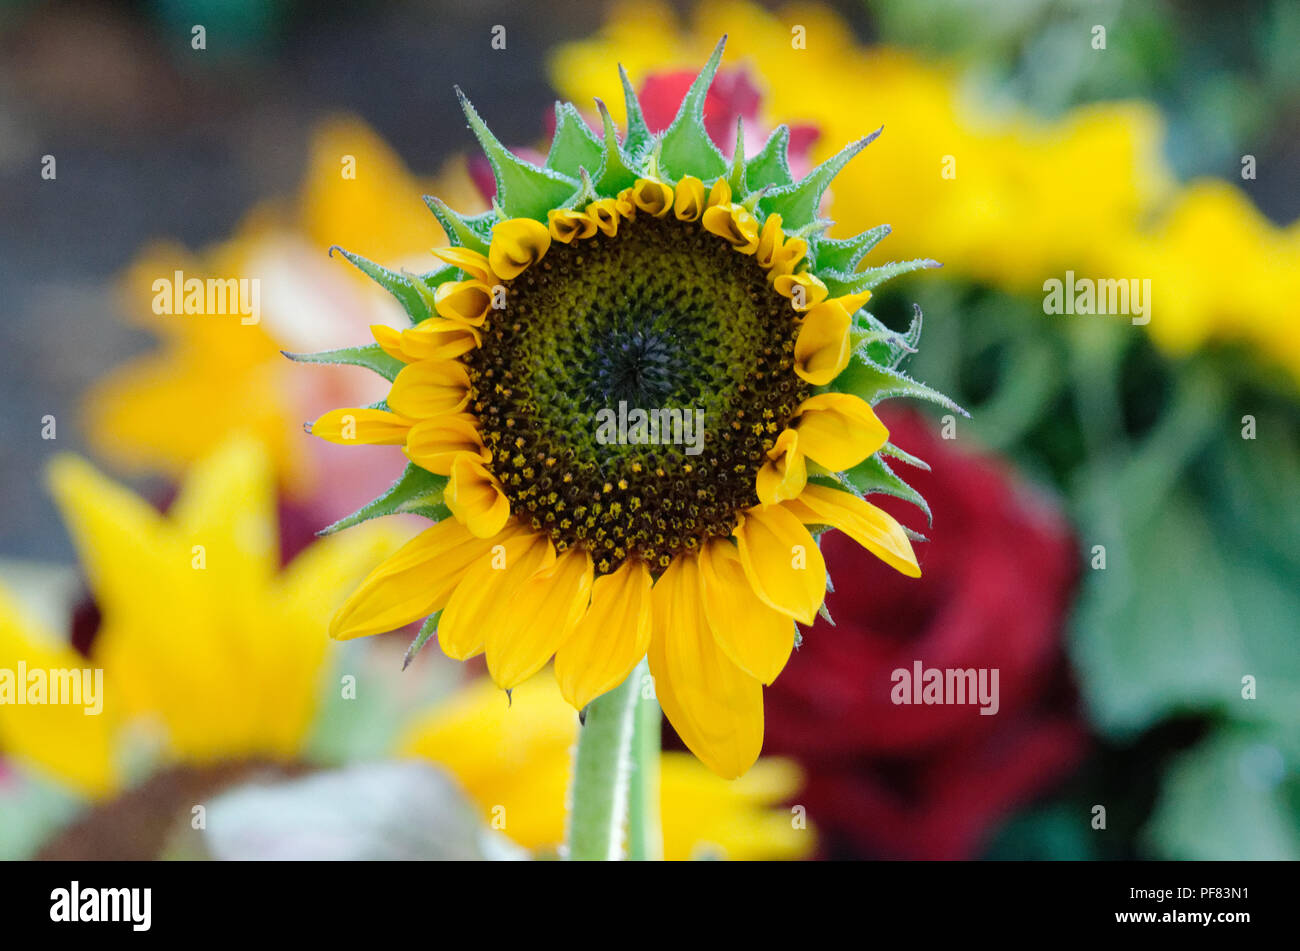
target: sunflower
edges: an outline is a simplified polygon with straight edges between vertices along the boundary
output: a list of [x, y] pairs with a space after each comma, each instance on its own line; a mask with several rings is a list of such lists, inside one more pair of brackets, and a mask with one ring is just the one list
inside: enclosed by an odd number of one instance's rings
[[818, 206], [835, 174], [875, 137], [861, 138], [795, 182], [785, 157], [788, 128], [778, 127], [760, 151], [746, 158], [742, 127], [729, 161], [704, 131], [703, 103], [723, 51], [720, 42], [665, 131], [651, 134], [625, 74], [627, 128], [622, 140], [601, 102], [602, 136], [594, 135], [571, 104], [557, 104], [556, 131], [544, 166], [529, 164], [502, 146], [462, 94], [462, 106], [497, 178], [493, 211], [467, 218], [430, 199], [453, 245], [433, 251], [442, 266], [424, 274], [394, 272], [352, 254], [348, 257], [404, 303], [413, 327], [372, 327], [375, 343], [310, 358], [371, 367], [392, 381], [381, 404], [333, 410], [307, 427], [332, 443], [401, 445], [410, 463], [391, 490], [339, 525], [396, 512], [418, 511], [437, 521], [375, 569], [335, 615], [329, 632], [340, 640], [380, 633], [426, 617], [416, 647], [435, 634], [447, 655], [463, 660], [482, 652], [495, 684], [511, 690], [551, 661], [564, 698], [580, 710], [622, 683], [647, 654], [658, 700], [686, 746], [721, 777], [738, 777], [757, 759], [763, 740], [763, 694], [821, 608], [828, 581], [816, 533], [838, 528], [898, 571], [915, 578], [920, 572], [907, 530], [861, 496], [887, 490], [925, 504], [887, 465], [884, 456], [919, 462], [893, 446], [872, 402], [899, 394], [946, 400], [896, 369], [919, 338], [919, 316], [907, 333], [892, 332], [862, 308], [875, 285], [897, 273], [934, 263], [916, 261], [857, 271], [861, 258], [889, 229], [881, 227], [844, 240], [827, 239]]

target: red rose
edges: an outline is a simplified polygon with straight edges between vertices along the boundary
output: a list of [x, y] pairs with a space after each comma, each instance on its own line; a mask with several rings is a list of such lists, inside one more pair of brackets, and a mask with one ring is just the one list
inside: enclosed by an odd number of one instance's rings
[[[973, 855], [994, 821], [1069, 771], [1082, 754], [1085, 730], [1073, 711], [1063, 671], [1061, 637], [1079, 562], [1067, 523], [1050, 502], [1016, 480], [998, 461], [959, 450], [916, 414], [882, 414], [895, 442], [933, 465], [932, 473], [896, 465], [932, 506], [934, 530], [930, 532], [916, 509], [889, 497], [873, 496], [871, 500], [934, 539], [916, 546], [924, 577], [913, 581], [893, 571], [837, 532], [827, 536], [822, 547], [835, 590], [826, 600], [836, 627], [821, 620], [805, 633], [803, 645], [768, 692], [766, 753], [796, 756], [809, 772], [809, 786], [800, 798], [819, 827], [855, 851], [910, 858], [953, 858]], [[922, 670], [984, 669], [990, 691], [997, 670], [996, 713], [982, 716], [980, 703], [897, 703], [920, 662]]]

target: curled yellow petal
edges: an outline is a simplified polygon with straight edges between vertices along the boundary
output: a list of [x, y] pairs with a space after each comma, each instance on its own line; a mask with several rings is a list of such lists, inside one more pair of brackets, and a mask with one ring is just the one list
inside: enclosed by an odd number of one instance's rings
[[700, 552], [701, 596], [707, 620], [718, 645], [734, 664], [764, 684], [771, 684], [786, 664], [793, 649], [796, 628], [790, 616], [774, 610], [757, 597], [745, 574], [736, 548], [728, 540], [715, 538], [706, 543]]
[[400, 371], [395, 379], [387, 400], [389, 407], [401, 415], [417, 419], [448, 413], [460, 412], [468, 405], [470, 385], [468, 371], [463, 363], [453, 360], [425, 360], [408, 365]]
[[491, 537], [501, 531], [509, 517], [509, 502], [497, 481], [486, 468], [482, 460], [476, 453], [464, 452], [453, 458], [449, 467], [449, 480], [444, 491], [444, 500], [450, 510], [474, 535], [483, 538]]
[[503, 280], [513, 279], [544, 256], [550, 247], [551, 237], [547, 227], [539, 222], [528, 218], [514, 218], [499, 223], [493, 228], [488, 257], [492, 271]]
[[346, 445], [370, 444], [387, 445], [402, 445], [414, 421], [399, 414], [368, 408], [342, 408], [327, 412], [311, 424], [308, 430], [310, 434], [334, 443]]
[[573, 631], [556, 652], [555, 674], [564, 698], [577, 709], [581, 709], [597, 697], [622, 683], [646, 652], [651, 636], [651, 578], [645, 563], [629, 557], [612, 573], [595, 579], [588, 609]]
[[430, 318], [415, 327], [401, 330], [384, 325], [371, 325], [371, 332], [383, 350], [391, 356], [406, 363], [413, 363], [422, 360], [448, 360], [455, 359], [476, 348], [482, 340], [478, 330], [458, 322], [437, 318]]
[[492, 288], [486, 283], [476, 280], [466, 281], [446, 281], [439, 285], [434, 292], [434, 304], [437, 314], [443, 318], [473, 327], [481, 327], [492, 308], [493, 301]]
[[769, 269], [769, 278], [774, 280], [779, 276], [793, 273], [796, 267], [806, 256], [808, 249], [808, 243], [803, 237], [788, 237], [781, 246], [774, 251]]
[[706, 199], [704, 187], [702, 181], [696, 177], [687, 175], [682, 178], [676, 185], [673, 209], [675, 217], [679, 220], [692, 221], [698, 220], [706, 206]]
[[494, 283], [494, 277], [488, 259], [478, 252], [464, 247], [439, 247], [432, 250], [433, 255], [446, 263], [458, 268], [471, 276], [475, 280], [489, 284]]
[[586, 611], [592, 590], [594, 568], [590, 554], [583, 549], [572, 548], [557, 557], [551, 565], [538, 571], [499, 605], [480, 627], [484, 640], [488, 670], [496, 684], [503, 689], [511, 689], [526, 680], [543, 667], [570, 636]]
[[757, 221], [751, 213], [741, 205], [727, 203], [709, 207], [703, 212], [702, 225], [706, 230], [723, 238], [736, 250], [744, 254], [754, 254], [759, 246], [759, 229]]
[[896, 570], [909, 577], [920, 577], [921, 571], [907, 534], [895, 519], [881, 509], [850, 493], [824, 486], [809, 484], [797, 500], [782, 505], [805, 524], [822, 524], [837, 528]]
[[468, 567], [491, 547], [491, 541], [477, 538], [455, 519], [448, 518], [426, 529], [375, 568], [348, 598], [330, 622], [330, 637], [343, 640], [390, 631], [443, 608]]
[[576, 239], [585, 239], [594, 235], [597, 229], [596, 223], [589, 215], [568, 209], [553, 209], [548, 214], [548, 231], [553, 239], [567, 244]]
[[464, 571], [462, 579], [450, 596], [438, 623], [439, 644], [447, 655], [458, 660], [464, 660], [484, 649], [486, 631], [497, 629], [502, 622], [501, 612], [510, 609], [520, 588], [537, 572], [555, 564], [555, 551], [548, 537], [530, 532], [523, 532], [504, 537], [493, 538], [490, 547], [480, 553]]
[[674, 207], [674, 192], [672, 187], [663, 182], [643, 178], [636, 181], [630, 192], [631, 199], [637, 208], [656, 217], [665, 217]]
[[458, 454], [467, 453], [483, 462], [489, 461], [490, 455], [477, 428], [476, 420], [471, 414], [455, 413], [436, 416], [421, 420], [411, 427], [406, 440], [405, 453], [412, 462], [431, 472], [441, 475], [449, 475], [452, 461]]
[[786, 429], [781, 433], [772, 449], [767, 452], [768, 459], [759, 470], [756, 477], [756, 489], [760, 502], [768, 505], [797, 497], [806, 484], [807, 476], [805, 460], [799, 444], [799, 437], [794, 429]]
[[857, 465], [884, 446], [888, 439], [888, 431], [867, 402], [854, 395], [842, 393], [822, 393], [809, 398], [798, 406], [794, 426], [798, 434], [798, 445], [801, 453], [832, 472], [847, 470]]
[[850, 315], [837, 301], [824, 301], [811, 307], [804, 316], [796, 340], [794, 352], [794, 368], [797, 375], [815, 386], [822, 386], [830, 383], [847, 366], [851, 356]]
[[727, 180], [723, 178], [719, 178], [710, 189], [706, 203], [706, 208], [730, 205], [732, 194], [730, 186]]
[[748, 511], [735, 532], [739, 556], [746, 576], [758, 597], [770, 607], [806, 625], [812, 624], [825, 595], [826, 570], [819, 548], [801, 521], [783, 505], [754, 507]]
[[761, 228], [758, 247], [755, 253], [757, 263], [765, 269], [770, 269], [774, 263], [776, 255], [784, 243], [784, 233], [782, 229], [783, 219], [780, 214], [773, 213], [767, 216]]
[[610, 237], [616, 236], [621, 218], [617, 199], [607, 198], [592, 202], [587, 207], [586, 211], [601, 232]]
[[784, 274], [776, 276], [773, 282], [774, 289], [784, 296], [791, 299], [795, 310], [804, 311], [828, 298], [828, 290], [825, 284], [814, 275], [808, 272], [803, 272], [796, 274]]
[[685, 744], [709, 768], [726, 779], [738, 778], [754, 764], [761, 750], [763, 735], [763, 703], [761, 683], [735, 665], [717, 644], [705, 616], [697, 556], [677, 555], [653, 588], [653, 633], [648, 655], [656, 693], [668, 719]]

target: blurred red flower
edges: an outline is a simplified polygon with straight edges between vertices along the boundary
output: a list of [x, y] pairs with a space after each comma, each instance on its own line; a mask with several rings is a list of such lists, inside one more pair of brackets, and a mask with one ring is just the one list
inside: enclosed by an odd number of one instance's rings
[[[917, 546], [924, 577], [914, 581], [896, 573], [836, 532], [825, 537], [822, 549], [836, 590], [826, 599], [835, 627], [819, 619], [784, 672], [766, 693], [768, 708], [765, 753], [794, 755], [808, 771], [808, 786], [799, 800], [838, 852], [900, 858], [961, 858], [976, 855], [997, 821], [1071, 772], [1083, 754], [1086, 736], [1063, 663], [1062, 633], [1077, 573], [1077, 548], [1062, 513], [1018, 481], [999, 460], [958, 450], [918, 414], [883, 414], [895, 442], [934, 466], [932, 473], [906, 467], [904, 475], [927, 499], [935, 516], [932, 540]], [[911, 671], [918, 660], [925, 668], [998, 670], [997, 714], [981, 716], [979, 704], [895, 704], [891, 698], [895, 669]], [[909, 524], [918, 525], [916, 509], [889, 497], [873, 496], [872, 500]]]

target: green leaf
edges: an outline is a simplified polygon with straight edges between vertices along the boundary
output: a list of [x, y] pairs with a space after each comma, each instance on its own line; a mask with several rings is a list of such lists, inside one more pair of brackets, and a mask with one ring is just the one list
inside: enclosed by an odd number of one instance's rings
[[602, 195], [611, 196], [634, 183], [637, 177], [635, 171], [628, 167], [619, 148], [617, 130], [613, 121], [603, 101], [596, 99], [604, 130], [603, 158], [595, 184], [596, 191]]
[[407, 277], [335, 245], [329, 249], [330, 257], [336, 249], [351, 263], [386, 289], [397, 299], [413, 324], [418, 323], [431, 316], [417, 290]]
[[787, 155], [789, 136], [789, 127], [783, 124], [774, 129], [760, 152], [746, 163], [746, 178], [752, 188], [759, 189], [768, 186], [775, 188], [793, 184], [793, 178], [789, 167]]
[[862, 360], [861, 354], [855, 354], [849, 365], [832, 384], [840, 391], [856, 394], [873, 406], [882, 400], [899, 397], [908, 397], [921, 399], [938, 404], [963, 416], [969, 417], [969, 413], [947, 397], [932, 388], [913, 380], [901, 371]]
[[561, 206], [579, 185], [577, 180], [548, 169], [538, 167], [516, 156], [503, 146], [479, 116], [460, 88], [456, 86], [456, 92], [468, 121], [490, 162], [497, 184], [496, 201], [509, 217], [526, 217], [545, 222], [548, 211]]
[[546, 161], [546, 168], [576, 179], [580, 168], [585, 168], [590, 172], [600, 168], [603, 155], [601, 144], [571, 103], [562, 103], [557, 101], [555, 105], [556, 129]]
[[449, 514], [443, 502], [443, 492], [447, 482], [447, 477], [434, 474], [409, 462], [402, 475], [385, 493], [351, 514], [320, 531], [318, 535], [328, 535], [378, 517], [401, 513], [417, 514], [438, 522]]
[[813, 242], [813, 249], [818, 267], [833, 271], [841, 271], [849, 274], [854, 273], [861, 259], [892, 231], [891, 225], [883, 224], [848, 239], [840, 239], [820, 238]]
[[1160, 858], [1178, 860], [1239, 860], [1294, 861], [1300, 858], [1300, 830], [1297, 826], [1297, 805], [1300, 801], [1300, 764], [1293, 750], [1270, 733], [1232, 728], [1219, 731], [1175, 760], [1165, 776], [1153, 814], [1142, 836], [1151, 852]]
[[725, 35], [718, 43], [709, 59], [688, 90], [673, 121], [661, 137], [660, 166], [676, 180], [689, 173], [707, 182], [727, 174], [726, 159], [709, 137], [703, 122], [704, 101], [721, 59], [726, 40]]
[[814, 169], [798, 183], [776, 187], [767, 193], [759, 204], [766, 214], [781, 213], [786, 230], [797, 230], [815, 221], [820, 200], [834, 178], [849, 160], [869, 144], [881, 133], [880, 129], [872, 134], [845, 147], [838, 153]]
[[418, 653], [437, 632], [437, 627], [442, 611], [440, 610], [425, 619], [418, 633], [405, 653], [402, 666], [403, 670], [407, 669]]
[[302, 363], [332, 365], [349, 365], [363, 367], [371, 370], [392, 382], [405, 364], [386, 353], [377, 343], [313, 353], [296, 353], [281, 351], [283, 355], [296, 362]]
[[728, 176], [728, 183], [733, 195], [733, 201], [740, 201], [747, 193], [747, 168], [744, 157], [743, 120], [742, 116], [737, 116], [737, 126], [736, 139], [731, 169]]
[[861, 495], [886, 494], [906, 501], [918, 507], [926, 515], [927, 523], [932, 524], [932, 513], [925, 499], [892, 470], [879, 452], [845, 473], [846, 478]]
[[[860, 311], [858, 315], [865, 327], [861, 329], [855, 328], [853, 345], [854, 349], [864, 348], [866, 357], [869, 361], [892, 369], [898, 367], [908, 356], [917, 352], [922, 323], [922, 315], [919, 305], [914, 305], [914, 316], [908, 330], [903, 333], [892, 331], [867, 311]], [[855, 336], [860, 333], [864, 334], [860, 340]]]
[[908, 261], [894, 262], [856, 272], [849, 272], [836, 269], [818, 270], [816, 275], [826, 284], [831, 296], [836, 296], [870, 290], [898, 275], [922, 269], [942, 267], [940, 263], [930, 259], [916, 259]]
[[[453, 210], [437, 197], [426, 195], [424, 200], [441, 225], [451, 245], [465, 247], [485, 255], [488, 253], [489, 245], [490, 226], [496, 219], [495, 213], [490, 212], [480, 216], [466, 217]], [[485, 217], [492, 219], [486, 222], [482, 221]]]
[[654, 140], [645, 121], [641, 106], [625, 69], [620, 63], [618, 68], [623, 88], [627, 118], [627, 131], [623, 144], [624, 151], [635, 161], [645, 156], [652, 146]]

